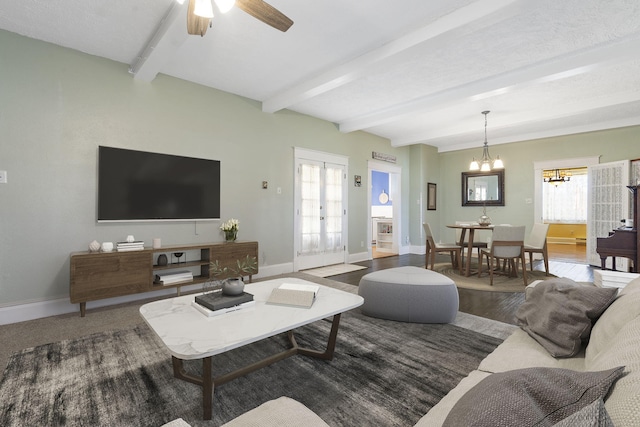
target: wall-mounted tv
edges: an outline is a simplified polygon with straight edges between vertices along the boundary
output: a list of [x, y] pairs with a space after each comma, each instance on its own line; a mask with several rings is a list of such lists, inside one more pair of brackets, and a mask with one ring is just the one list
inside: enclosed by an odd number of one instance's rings
[[220, 161], [100, 146], [98, 152], [98, 222], [127, 221], [170, 221], [211, 220], [220, 219]]

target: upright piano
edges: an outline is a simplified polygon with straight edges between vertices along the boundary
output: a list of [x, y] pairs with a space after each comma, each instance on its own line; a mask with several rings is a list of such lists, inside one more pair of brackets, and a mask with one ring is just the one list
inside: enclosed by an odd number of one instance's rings
[[640, 264], [640, 258], [638, 249], [640, 246], [640, 235], [638, 232], [638, 226], [639, 222], [638, 213], [640, 210], [640, 200], [638, 197], [639, 184], [634, 186], [627, 186], [633, 195], [633, 227], [622, 227], [610, 232], [608, 237], [601, 238], [597, 238], [597, 246], [596, 251], [599, 255], [601, 260], [601, 268], [606, 270], [606, 257], [613, 257], [612, 264], [613, 271], [616, 269], [615, 262], [615, 257], [625, 257], [631, 259], [633, 264], [632, 272], [637, 272]]

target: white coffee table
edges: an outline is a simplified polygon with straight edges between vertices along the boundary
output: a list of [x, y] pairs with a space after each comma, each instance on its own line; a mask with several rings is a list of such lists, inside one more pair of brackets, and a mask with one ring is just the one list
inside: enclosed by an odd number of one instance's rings
[[[297, 354], [331, 360], [333, 356], [341, 313], [348, 311], [363, 304], [363, 298], [357, 295], [321, 285], [315, 301], [311, 308], [304, 308], [266, 304], [271, 291], [283, 283], [316, 284], [297, 278], [281, 278], [245, 285], [245, 291], [254, 295], [255, 305], [215, 317], [207, 317], [191, 305], [196, 295], [188, 295], [149, 303], [140, 307], [140, 313], [146, 322], [162, 341], [172, 356], [174, 377], [202, 386], [203, 390], [203, 418], [209, 421], [212, 417], [212, 402], [214, 387], [293, 355]], [[232, 372], [212, 379], [212, 356], [285, 332], [288, 334], [291, 348]], [[326, 349], [322, 351], [301, 348], [297, 345], [293, 332], [295, 328], [326, 318], [333, 315], [333, 321]], [[182, 360], [203, 359], [203, 376], [199, 377], [186, 372]]]

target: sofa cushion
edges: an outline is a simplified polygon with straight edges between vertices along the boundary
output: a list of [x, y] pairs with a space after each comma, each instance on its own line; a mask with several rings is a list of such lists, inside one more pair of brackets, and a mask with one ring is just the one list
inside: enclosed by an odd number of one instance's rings
[[277, 399], [268, 401], [257, 407], [243, 414], [223, 425], [223, 427], [297, 427], [301, 426], [308, 427], [330, 427], [320, 417], [301, 403], [293, 399], [284, 396]]
[[480, 363], [478, 369], [487, 372], [495, 373], [518, 369], [537, 367], [562, 368], [581, 371], [585, 370], [584, 355], [582, 351], [572, 358], [555, 358], [534, 339], [521, 329], [518, 329], [502, 343]]
[[627, 285], [622, 288], [621, 293], [622, 295], [636, 292], [640, 292], [640, 277], [638, 277], [634, 279], [627, 283]]
[[179, 418], [162, 425], [161, 427], [191, 427], [191, 425], [186, 422], [181, 418]]
[[[609, 341], [608, 347], [589, 360], [589, 370], [601, 370], [616, 366], [625, 366], [625, 375], [617, 381], [605, 403], [609, 415], [616, 426], [640, 426], [640, 315], [622, 326], [613, 339]], [[601, 318], [596, 325], [605, 320]]]
[[465, 377], [461, 381], [455, 388], [451, 390], [416, 423], [414, 427], [426, 427], [441, 426], [449, 413], [456, 403], [466, 392], [470, 390], [481, 381], [492, 374], [475, 370]]
[[613, 341], [617, 339], [618, 334], [622, 327], [640, 315], [640, 280], [636, 279], [620, 291], [620, 294], [604, 313], [600, 317], [593, 327], [585, 353], [587, 366], [603, 351], [610, 349]]
[[572, 357], [579, 353], [582, 346], [582, 342], [588, 340], [592, 328], [592, 324], [613, 301], [617, 295], [618, 290], [614, 288], [599, 288], [591, 286], [583, 286], [570, 279], [564, 278], [545, 280], [532, 289], [524, 303], [520, 306], [516, 314], [518, 325], [540, 344], [554, 357]]
[[607, 412], [602, 399], [597, 399], [596, 401], [573, 414], [554, 425], [553, 427], [615, 427]]
[[599, 372], [579, 372], [565, 369], [547, 368], [530, 368], [493, 374], [484, 379], [464, 395], [454, 406], [442, 426], [495, 426], [500, 425], [535, 426], [551, 426], [600, 398], [604, 398], [612, 385], [622, 374], [624, 367], [618, 367], [613, 369]]

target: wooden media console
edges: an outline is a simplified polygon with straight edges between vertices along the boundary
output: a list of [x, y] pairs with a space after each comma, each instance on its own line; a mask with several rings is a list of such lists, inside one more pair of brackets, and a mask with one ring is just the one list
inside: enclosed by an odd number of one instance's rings
[[[86, 302], [153, 291], [168, 288], [176, 288], [179, 296], [181, 286], [203, 283], [214, 279], [210, 271], [210, 263], [217, 261], [220, 267], [234, 267], [248, 256], [255, 257], [256, 263], [254, 274], [258, 274], [258, 242], [227, 242], [192, 245], [169, 246], [156, 249], [147, 248], [138, 251], [118, 252], [79, 252], [71, 254], [70, 267], [70, 303], [79, 303], [81, 316], [84, 317], [86, 312]], [[172, 284], [163, 284], [154, 282], [154, 276], [160, 272], [167, 272], [172, 270], [189, 270], [193, 272], [193, 280]], [[169, 262], [165, 265], [157, 265], [157, 255], [166, 254], [169, 260], [173, 260], [173, 253], [185, 252], [185, 262]], [[215, 280], [229, 278], [234, 274], [229, 272], [223, 275], [216, 276]], [[252, 275], [248, 275], [251, 282]]]

